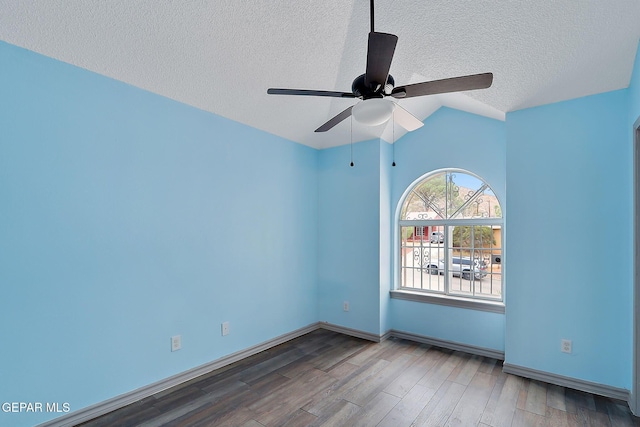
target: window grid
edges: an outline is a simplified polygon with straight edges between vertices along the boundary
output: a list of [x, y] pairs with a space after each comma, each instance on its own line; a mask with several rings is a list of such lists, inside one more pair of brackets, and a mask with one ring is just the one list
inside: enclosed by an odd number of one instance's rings
[[410, 190], [403, 204], [399, 223], [400, 249], [399, 289], [481, 300], [502, 301], [502, 222], [500, 206], [488, 185], [473, 176], [478, 185], [472, 188], [458, 186], [454, 172], [440, 173], [421, 181]]
[[[489, 230], [492, 235], [500, 234], [501, 225], [487, 226], [458, 225], [454, 226], [445, 226], [444, 244], [428, 240], [429, 232], [411, 239], [403, 239], [400, 244], [401, 248], [401, 289], [428, 291], [448, 295], [496, 300], [502, 300], [502, 284], [501, 263], [494, 262], [497, 258], [501, 260], [502, 252], [499, 246], [477, 232], [479, 226]], [[471, 242], [478, 241], [479, 245], [459, 245], [453, 236], [455, 227], [464, 227], [469, 229]], [[411, 232], [413, 226], [404, 226], [399, 229], [405, 236]]]

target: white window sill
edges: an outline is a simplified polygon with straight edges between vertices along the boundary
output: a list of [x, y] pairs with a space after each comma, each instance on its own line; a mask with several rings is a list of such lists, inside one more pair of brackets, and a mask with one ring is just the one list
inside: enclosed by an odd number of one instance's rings
[[390, 293], [391, 298], [406, 300], [425, 303], [436, 304], [460, 308], [484, 311], [502, 314], [505, 314], [505, 306], [503, 302], [496, 301], [482, 300], [463, 298], [459, 298], [451, 296], [439, 295], [406, 290], [391, 290]]

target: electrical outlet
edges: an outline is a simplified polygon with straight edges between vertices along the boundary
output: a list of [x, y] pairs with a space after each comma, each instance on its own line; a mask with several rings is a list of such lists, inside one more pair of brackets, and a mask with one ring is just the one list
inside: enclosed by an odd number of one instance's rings
[[224, 321], [221, 326], [221, 330], [222, 336], [225, 336], [229, 334], [230, 332], [230, 325], [228, 321]]
[[343, 310], [346, 312], [350, 311], [349, 310], [349, 303], [348, 301], [344, 301], [343, 304]]
[[572, 353], [572, 342], [571, 340], [563, 339], [561, 341], [561, 352], [566, 353]]
[[171, 336], [171, 351], [173, 352], [181, 349], [181, 335]]

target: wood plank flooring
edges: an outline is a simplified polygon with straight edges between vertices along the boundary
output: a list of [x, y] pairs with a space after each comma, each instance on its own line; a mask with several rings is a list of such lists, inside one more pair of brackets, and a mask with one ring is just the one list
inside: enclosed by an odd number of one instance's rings
[[640, 426], [640, 419], [631, 416], [627, 403], [503, 373], [501, 361], [393, 338], [378, 344], [324, 330], [318, 330], [85, 423], [82, 427], [123, 426], [235, 426], [239, 427], [302, 426], [367, 426], [390, 427], [413, 426], [466, 426], [499, 427], [543, 426], [556, 427], [585, 426]]

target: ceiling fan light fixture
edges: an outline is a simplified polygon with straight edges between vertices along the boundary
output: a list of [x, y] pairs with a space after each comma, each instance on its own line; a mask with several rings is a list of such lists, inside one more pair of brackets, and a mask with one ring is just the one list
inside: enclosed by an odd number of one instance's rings
[[360, 123], [369, 126], [376, 126], [386, 122], [391, 118], [395, 107], [395, 102], [381, 98], [371, 98], [358, 103], [352, 109], [353, 118]]

